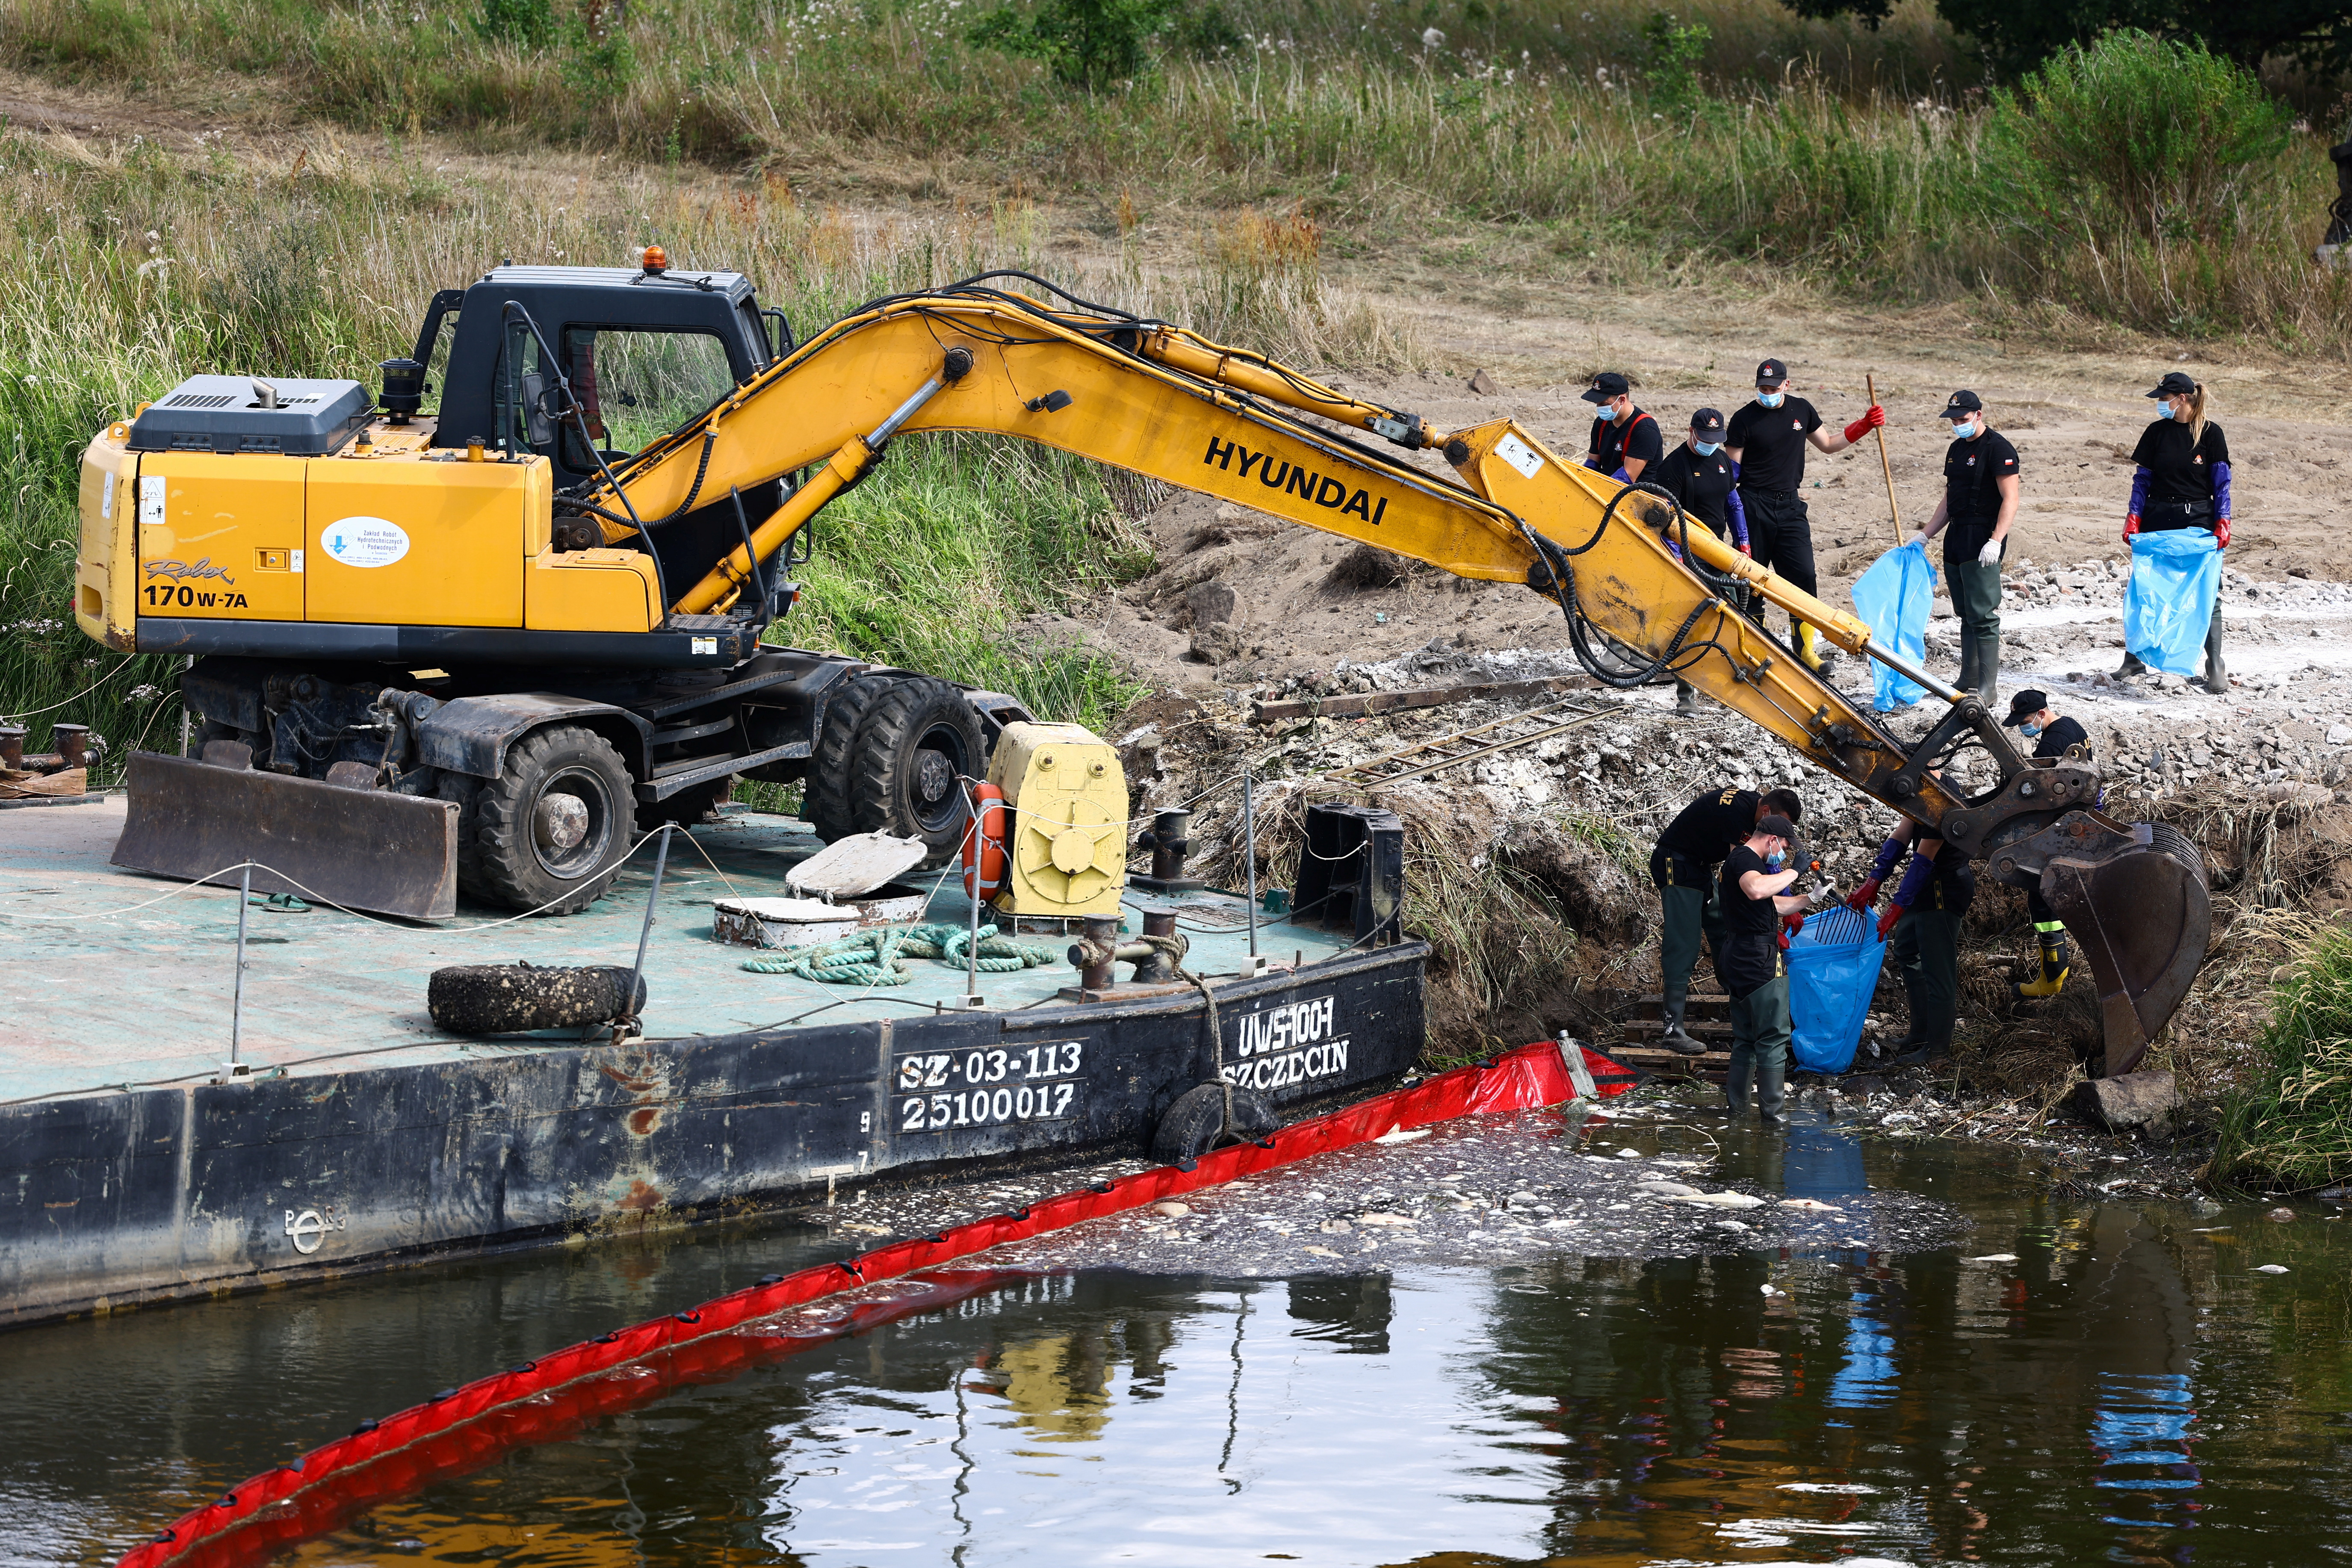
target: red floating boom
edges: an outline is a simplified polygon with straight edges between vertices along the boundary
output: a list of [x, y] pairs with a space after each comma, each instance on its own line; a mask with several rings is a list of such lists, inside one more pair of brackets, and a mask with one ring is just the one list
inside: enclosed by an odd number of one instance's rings
[[[1583, 1075], [1599, 1096], [1621, 1094], [1635, 1081], [1632, 1072], [1591, 1048], [1543, 1041], [1283, 1129], [1265, 1140], [1215, 1151], [1185, 1168], [1167, 1165], [955, 1227], [940, 1235], [899, 1241], [838, 1263], [815, 1267], [571, 1346], [360, 1427], [288, 1465], [252, 1478], [125, 1554], [120, 1568], [247, 1568], [388, 1500], [487, 1466], [519, 1447], [564, 1439], [608, 1415], [654, 1401], [685, 1384], [729, 1382], [751, 1366], [982, 1291], [1009, 1276], [1007, 1270], [936, 1270], [996, 1247], [1404, 1131], [1465, 1115], [1534, 1109], [1575, 1099]], [[934, 1271], [919, 1293], [856, 1306], [827, 1323], [787, 1329], [761, 1321], [825, 1297], [920, 1271]], [[1566, 1052], [1580, 1052], [1582, 1075], [1571, 1072]]]

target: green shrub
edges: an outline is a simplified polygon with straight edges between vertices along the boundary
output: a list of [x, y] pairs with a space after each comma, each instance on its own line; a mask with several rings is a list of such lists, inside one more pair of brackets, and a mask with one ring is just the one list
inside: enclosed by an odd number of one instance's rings
[[2296, 1191], [2352, 1178], [2352, 931], [2339, 925], [2322, 932], [2294, 962], [2274, 987], [2272, 1021], [2262, 1042], [2267, 1068], [2260, 1081], [2228, 1100], [2211, 1167], [2215, 1177], [2271, 1183]]
[[1704, 22], [1681, 22], [1672, 12], [1654, 12], [1642, 29], [1650, 49], [1649, 87], [1653, 100], [1671, 107], [1686, 107], [1697, 101], [1700, 90], [1696, 68], [1706, 54], [1713, 32]]
[[1154, 45], [1163, 40], [1202, 52], [1213, 52], [1240, 42], [1240, 36], [1220, 8], [1213, 5], [1194, 14], [1180, 0], [1039, 0], [1027, 12], [1007, 5], [982, 15], [969, 29], [969, 39], [979, 47], [1041, 61], [1063, 85], [1096, 92], [1142, 77], [1151, 63]]
[[2227, 237], [2238, 227], [2242, 203], [2252, 190], [2279, 176], [2293, 112], [2269, 96], [2252, 73], [2197, 46], [2121, 29], [2085, 46], [2069, 46], [1993, 100], [1987, 132], [1995, 154], [2006, 163], [1998, 184], [2003, 205], [2042, 234], [2071, 240], [2082, 232], [2127, 232], [2149, 240]]
[[486, 39], [513, 43], [530, 47], [542, 47], [553, 38], [558, 28], [552, 0], [481, 0], [480, 10], [474, 24], [477, 34]]

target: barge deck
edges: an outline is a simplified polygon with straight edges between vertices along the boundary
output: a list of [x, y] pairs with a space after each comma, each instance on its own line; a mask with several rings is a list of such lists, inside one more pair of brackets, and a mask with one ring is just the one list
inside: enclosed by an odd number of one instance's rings
[[[1247, 976], [1246, 905], [1207, 889], [1175, 901], [1191, 971], [1212, 978], [1219, 1023], [1213, 1062], [1199, 991], [1148, 988], [1081, 1004], [1060, 995], [1078, 973], [1064, 963], [981, 977], [984, 1010], [950, 1011], [967, 987], [964, 969], [916, 959], [908, 984], [864, 988], [744, 971], [753, 951], [713, 939], [712, 900], [781, 892], [784, 869], [821, 847], [795, 820], [737, 811], [673, 844], [646, 962], [646, 1037], [459, 1038], [437, 1029], [425, 1008], [428, 975], [451, 963], [628, 964], [645, 916], [650, 877], [642, 854], [592, 911], [562, 919], [518, 919], [462, 906], [457, 921], [432, 927], [341, 913], [250, 911], [238, 1056], [248, 1074], [227, 1074], [238, 894], [118, 870], [107, 863], [124, 810], [120, 800], [0, 816], [13, 876], [0, 898], [10, 1028], [0, 1036], [0, 1326], [321, 1277], [481, 1247], [589, 1240], [601, 1234], [782, 1206], [855, 1184], [1144, 1145], [1157, 1120], [1183, 1091], [1219, 1074], [1256, 1089], [1285, 1113], [1391, 1080], [1413, 1064], [1423, 1045], [1422, 943], [1356, 948], [1351, 936], [1281, 921], [1261, 927], [1260, 945], [1281, 967]], [[927, 921], [963, 923], [971, 912], [954, 876], [931, 873]]]

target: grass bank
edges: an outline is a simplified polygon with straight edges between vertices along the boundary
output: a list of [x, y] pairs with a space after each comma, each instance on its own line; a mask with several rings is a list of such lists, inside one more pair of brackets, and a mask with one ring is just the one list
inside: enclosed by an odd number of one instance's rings
[[[863, 232], [758, 187], [714, 198], [658, 171], [604, 180], [455, 176], [415, 162], [344, 156], [329, 137], [299, 140], [273, 159], [183, 158], [143, 144], [102, 156], [17, 135], [0, 135], [0, 198], [16, 215], [20, 265], [0, 282], [0, 713], [30, 721], [37, 749], [54, 720], [92, 723], [121, 751], [175, 742], [179, 719], [166, 662], [111, 655], [83, 638], [66, 613], [75, 543], [74, 486], [79, 453], [94, 431], [195, 371], [352, 376], [373, 385], [375, 360], [408, 349], [429, 291], [461, 283], [500, 257], [604, 263], [628, 255], [656, 226], [682, 265], [740, 265], [805, 330], [876, 294], [1000, 265], [1041, 266], [1042, 220], [1021, 205], [941, 226]], [[927, 437], [902, 442], [890, 464], [822, 519], [806, 614], [778, 635], [1014, 691], [1045, 713], [1100, 723], [1138, 693], [1108, 660], [1078, 647], [1013, 647], [1007, 629], [1030, 612], [1068, 609], [1104, 585], [1148, 569], [1149, 552], [1131, 520], [1144, 495], [1131, 480], [1061, 455], [982, 438]], [[1324, 301], [1313, 275], [1236, 257], [1202, 277], [1239, 279], [1239, 314], [1267, 307], [1249, 293]], [[1303, 319], [1338, 331], [1357, 318], [1337, 309]]]
[[1108, 226], [1182, 216], [1197, 205], [1286, 205], [1368, 248], [1435, 220], [1507, 224], [1542, 235], [1550, 269], [1597, 283], [1654, 283], [1734, 266], [1891, 302], [1968, 293], [2025, 320], [2062, 310], [2170, 336], [2243, 336], [2338, 358], [2352, 355], [2352, 277], [2309, 264], [2334, 188], [2330, 121], [2290, 131], [2290, 112], [2243, 74], [2168, 45], [2102, 49], [2094, 68], [2000, 89], [1920, 0], [1909, 0], [1879, 32], [1797, 17], [1775, 0], [1704, 0], [1675, 11], [1706, 31], [1688, 60], [1662, 53], [1646, 0], [1493, 6], [1477, 0], [1355, 5], [1279, 0], [1226, 6], [1241, 40], [1219, 53], [1178, 55], [1115, 91], [1071, 92], [1036, 64], [972, 47], [964, 0], [742, 0], [731, 6], [554, 6], [543, 26], [488, 28], [479, 1], [427, 0], [394, 18], [374, 0], [313, 6], [278, 0], [0, 0], [0, 60], [136, 87], [190, 66], [268, 81], [299, 113], [374, 131], [459, 130], [487, 146], [575, 143], [657, 163], [698, 159], [804, 184], [929, 199], [1027, 189]]
[[2212, 1168], [2214, 1177], [2227, 1182], [2304, 1191], [2352, 1179], [2352, 929], [2336, 923], [2314, 935], [2283, 971], [2273, 988], [2271, 1019], [2262, 1039], [2262, 1061], [2256, 1079], [2227, 1100]]

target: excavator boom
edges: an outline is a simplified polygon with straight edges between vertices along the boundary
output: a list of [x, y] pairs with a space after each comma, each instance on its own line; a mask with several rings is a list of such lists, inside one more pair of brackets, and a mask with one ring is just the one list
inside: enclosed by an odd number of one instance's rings
[[[2000, 879], [2043, 891], [2077, 935], [2103, 996], [2109, 1071], [2129, 1070], [2184, 995], [2203, 956], [2210, 917], [2202, 867], [2184, 845], [2099, 816], [2100, 773], [2087, 761], [2023, 759], [1980, 702], [1874, 643], [1867, 624], [1797, 589], [1681, 517], [1673, 501], [1564, 460], [1508, 418], [1453, 433], [1170, 325], [973, 283], [883, 300], [843, 320], [625, 467], [608, 491], [585, 495], [618, 543], [617, 500], [636, 519], [681, 513], [711, 496], [806, 468], [818, 470], [752, 539], [679, 597], [677, 610], [698, 614], [728, 605], [811, 515], [864, 474], [893, 434], [912, 430], [980, 430], [1031, 439], [1480, 580], [1524, 583], [1563, 605], [1571, 644], [1589, 670], [1611, 685], [1637, 686], [1669, 671], [1778, 737], [1817, 766], [1991, 865]], [[1800, 661], [1726, 596], [1735, 583], [1811, 625], [1847, 651], [1894, 665], [1948, 705], [1924, 739], [1906, 742]], [[1964, 799], [1937, 776], [1943, 761], [1971, 742], [1993, 758], [1999, 782]], [[1440, 454], [1450, 474], [1413, 459]]]

